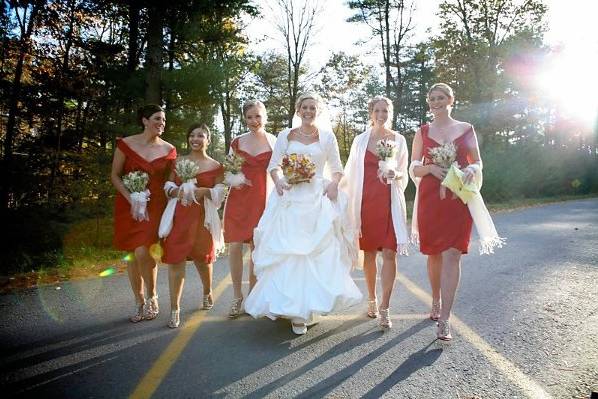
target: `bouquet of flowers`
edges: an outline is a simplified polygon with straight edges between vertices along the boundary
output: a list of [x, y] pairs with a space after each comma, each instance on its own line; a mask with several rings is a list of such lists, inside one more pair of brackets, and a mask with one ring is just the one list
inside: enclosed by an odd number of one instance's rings
[[224, 177], [224, 183], [226, 186], [234, 188], [239, 187], [244, 184], [247, 185], [251, 185], [250, 181], [247, 179], [242, 171], [242, 166], [245, 160], [242, 156], [234, 152], [226, 157], [223, 164], [225, 170]]
[[199, 171], [199, 166], [195, 162], [190, 159], [180, 159], [175, 166], [175, 171], [178, 177], [181, 179], [182, 183], [179, 189], [181, 193], [181, 204], [184, 206], [188, 206], [193, 202], [198, 203], [195, 197], [195, 177]]
[[429, 154], [431, 158], [433, 163], [443, 168], [448, 169], [456, 161], [457, 153], [457, 149], [454, 143], [446, 143], [440, 146], [429, 149]]
[[140, 171], [132, 171], [122, 177], [123, 183], [130, 193], [131, 203], [131, 214], [134, 220], [138, 221], [149, 220], [147, 209], [147, 203], [149, 200], [150, 192], [147, 188], [149, 181], [149, 176], [146, 172]]
[[[443, 168], [451, 170], [452, 169], [460, 170], [456, 161], [457, 153], [457, 149], [454, 143], [450, 142], [430, 149], [428, 151], [433, 163]], [[441, 184], [440, 189], [440, 198], [442, 199], [446, 198], [446, 194], [447, 178], [449, 175], [453, 176], [455, 171], [453, 170], [452, 173], [447, 173], [447, 175]]]
[[285, 178], [288, 184], [296, 184], [304, 182], [309, 182], [315, 174], [316, 166], [312, 161], [308, 155], [303, 154], [291, 153], [292, 154], [287, 154], [283, 157], [281, 167]]
[[[376, 154], [379, 159], [378, 166], [378, 176], [381, 182], [384, 182], [382, 178], [387, 176], [390, 170], [396, 171], [397, 163], [395, 158], [396, 150], [396, 142], [392, 140], [383, 139], [376, 142]], [[390, 184], [391, 180], [387, 178], [385, 183]]]

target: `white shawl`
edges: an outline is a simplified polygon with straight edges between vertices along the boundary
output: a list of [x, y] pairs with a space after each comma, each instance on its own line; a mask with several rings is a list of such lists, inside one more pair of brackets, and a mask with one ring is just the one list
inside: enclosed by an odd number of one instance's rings
[[225, 199], [227, 190], [225, 185], [220, 183], [215, 185], [214, 187], [210, 189], [210, 199], [208, 196], [204, 196], [204, 211], [205, 215], [204, 222], [204, 226], [210, 233], [213, 241], [216, 257], [223, 252], [225, 248], [225, 244], [223, 234], [222, 227], [218, 211], [224, 200]]
[[[482, 167], [477, 164], [472, 164], [466, 167], [474, 170], [474, 182], [478, 190], [474, 197], [468, 201], [467, 206], [479, 237], [480, 244], [479, 248], [480, 254], [490, 254], [494, 253], [494, 248], [501, 248], [505, 243], [505, 238], [499, 237], [491, 217], [480, 193], [483, 180]], [[416, 192], [413, 209], [411, 235], [412, 242], [419, 246], [419, 230], [417, 217], [418, 209], [418, 190], [421, 177], [416, 177], [413, 169], [417, 166], [423, 166], [422, 160], [413, 160], [409, 167], [409, 174], [416, 186]]]
[[[409, 235], [406, 220], [406, 206], [404, 192], [408, 183], [407, 173], [408, 155], [406, 140], [401, 134], [394, 132], [394, 140], [397, 146], [395, 157], [397, 166], [396, 175], [400, 177], [391, 181], [391, 213], [394, 231], [397, 242], [397, 254], [408, 255]], [[341, 183], [341, 188], [349, 195], [349, 211], [356, 234], [354, 240], [357, 241], [361, 235], [361, 212], [364, 171], [364, 161], [371, 130], [367, 128], [365, 132], [355, 137], [353, 141], [345, 169], [345, 175]]]

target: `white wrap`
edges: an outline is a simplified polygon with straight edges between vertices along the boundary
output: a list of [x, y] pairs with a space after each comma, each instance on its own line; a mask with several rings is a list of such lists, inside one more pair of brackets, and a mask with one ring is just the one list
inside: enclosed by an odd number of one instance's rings
[[142, 192], [134, 192], [130, 193], [131, 203], [131, 214], [134, 220], [139, 221], [146, 221], [150, 219], [147, 212], [147, 203], [150, 199], [150, 190], [146, 190]]
[[[472, 219], [479, 237], [480, 246], [479, 248], [480, 254], [493, 254], [495, 248], [501, 248], [505, 243], [505, 238], [499, 237], [491, 217], [480, 193], [483, 180], [482, 167], [477, 164], [473, 164], [466, 166], [475, 172], [474, 182], [478, 188], [478, 192], [467, 204]], [[418, 205], [418, 189], [421, 178], [414, 175], [414, 168], [417, 166], [423, 166], [423, 162], [419, 160], [413, 160], [409, 167], [409, 174], [416, 186], [416, 193], [414, 203], [412, 221], [412, 242], [419, 245], [419, 233], [417, 217]]]
[[[392, 163], [396, 163], [395, 173], [397, 178], [391, 180], [391, 213], [394, 231], [397, 242], [397, 253], [407, 256], [410, 240], [406, 220], [406, 206], [404, 192], [408, 183], [407, 175], [408, 151], [405, 139], [401, 134], [394, 132], [394, 138], [397, 148], [395, 158]], [[344, 176], [339, 187], [348, 194], [349, 200], [349, 211], [355, 231], [354, 242], [357, 243], [361, 234], [361, 212], [364, 172], [364, 161], [371, 132], [369, 128], [365, 132], [355, 137], [352, 144], [349, 156], [344, 171]]]
[[160, 223], [158, 232], [159, 238], [166, 238], [172, 229], [175, 210], [176, 208], [177, 198], [170, 198], [168, 192], [179, 187], [175, 183], [171, 181], [167, 181], [164, 186], [164, 190], [166, 194], [167, 198], [169, 198], [167, 205], [162, 215]]
[[210, 191], [211, 200], [208, 196], [204, 196], [204, 207], [205, 213], [204, 226], [211, 234], [215, 250], [216, 257], [223, 252], [225, 245], [220, 217], [219, 218], [218, 211], [225, 198], [227, 190], [225, 184], [218, 184], [211, 188]]

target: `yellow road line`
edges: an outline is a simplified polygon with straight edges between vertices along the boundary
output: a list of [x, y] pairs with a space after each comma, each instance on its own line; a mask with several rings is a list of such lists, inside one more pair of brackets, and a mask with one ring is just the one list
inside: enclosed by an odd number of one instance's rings
[[[451, 318], [451, 323], [467, 341], [471, 343], [481, 354], [485, 356], [492, 365], [499, 370], [510, 380], [524, 391], [529, 398], [551, 398], [551, 395], [544, 390], [540, 385], [531, 378], [526, 375], [514, 364], [498, 352], [476, 333], [457, 317], [453, 315]], [[416, 297], [423, 302], [427, 304], [431, 303], [431, 296], [402, 274], [400, 274], [399, 282], [404, 286]]]
[[[196, 312], [184, 325], [179, 333], [168, 346], [154, 363], [151, 369], [149, 370], [138, 384], [135, 390], [130, 396], [131, 399], [150, 398], [158, 388], [190, 340], [202, 323], [208, 317], [208, 312]], [[213, 291], [215, 302], [232, 281], [229, 273], [217, 286]]]

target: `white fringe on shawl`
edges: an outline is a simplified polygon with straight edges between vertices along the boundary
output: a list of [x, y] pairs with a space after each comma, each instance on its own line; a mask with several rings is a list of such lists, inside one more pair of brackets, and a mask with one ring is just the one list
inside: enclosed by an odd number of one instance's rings
[[[357, 244], [361, 235], [361, 212], [364, 171], [364, 161], [371, 130], [367, 128], [365, 132], [355, 137], [352, 144], [349, 157], [345, 166], [343, 178], [340, 185], [341, 189], [349, 195], [349, 211], [355, 231], [354, 240]], [[395, 171], [397, 178], [391, 181], [391, 213], [394, 231], [397, 242], [397, 254], [408, 255], [410, 240], [406, 220], [406, 206], [404, 192], [408, 182], [407, 174], [408, 156], [408, 151], [405, 139], [401, 134], [394, 132], [394, 139], [397, 146], [395, 157], [397, 167]]]
[[[474, 171], [474, 182], [478, 188], [478, 192], [467, 204], [470, 213], [477, 231], [479, 238], [480, 247], [479, 248], [480, 254], [493, 254], [495, 248], [502, 248], [506, 239], [499, 236], [495, 228], [494, 224], [481, 195], [480, 190], [482, 186], [483, 178], [482, 169], [480, 165], [476, 164], [472, 164], [467, 167]], [[416, 193], [414, 202], [412, 220], [411, 239], [414, 244], [419, 245], [419, 233], [417, 217], [418, 207], [418, 189], [421, 178], [414, 175], [414, 168], [417, 166], [423, 166], [423, 162], [419, 160], [413, 160], [409, 167], [409, 174], [416, 186]]]

